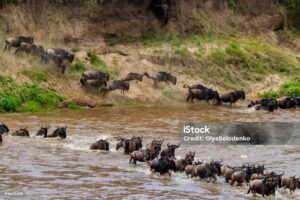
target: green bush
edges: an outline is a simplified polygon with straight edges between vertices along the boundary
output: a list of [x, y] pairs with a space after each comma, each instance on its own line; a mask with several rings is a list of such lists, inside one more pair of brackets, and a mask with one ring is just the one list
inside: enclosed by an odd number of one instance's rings
[[47, 82], [48, 80], [48, 78], [46, 74], [42, 72], [34, 70], [35, 69], [30, 69], [32, 70], [23, 70], [21, 73], [31, 79], [32, 81], [37, 82]]
[[43, 89], [35, 85], [31, 85], [27, 84], [23, 85], [19, 85], [14, 82], [9, 78], [0, 77], [0, 110], [8, 112], [33, 112], [52, 111], [56, 109], [59, 105], [61, 103], [64, 101], [64, 97], [58, 95], [55, 91], [48, 89]]
[[79, 106], [81, 105], [79, 105], [75, 103], [72, 102], [68, 104], [67, 108], [74, 110], [82, 108]]

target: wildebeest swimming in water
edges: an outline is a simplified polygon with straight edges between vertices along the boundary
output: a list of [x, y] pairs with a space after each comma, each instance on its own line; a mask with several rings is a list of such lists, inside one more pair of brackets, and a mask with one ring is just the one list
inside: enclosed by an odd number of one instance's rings
[[97, 141], [96, 142], [91, 144], [90, 149], [91, 150], [102, 150], [109, 151], [109, 144], [108, 140], [105, 140], [101, 139]]
[[11, 135], [14, 136], [29, 137], [30, 137], [29, 131], [25, 128], [22, 128], [12, 133]]
[[34, 43], [34, 39], [33, 36], [18, 36], [14, 38], [9, 38], [5, 40], [5, 46], [3, 51], [7, 51], [6, 50], [10, 51], [11, 48], [14, 47], [16, 48], [19, 47], [22, 42], [29, 43], [27, 44], [32, 44]]
[[168, 173], [171, 175], [169, 171], [171, 170], [175, 172], [176, 170], [176, 166], [174, 160], [171, 160], [167, 158], [163, 157], [162, 158], [153, 160], [154, 161], [149, 161], [148, 163], [150, 167], [150, 171], [160, 173], [162, 175]]
[[250, 181], [249, 185], [249, 189], [247, 193], [248, 195], [250, 192], [254, 195], [257, 193], [262, 195], [262, 197], [272, 195], [274, 196], [275, 194], [278, 180], [277, 179], [269, 178], [271, 179], [265, 178], [263, 179], [257, 179]]
[[36, 134], [36, 136], [43, 136], [45, 139], [48, 135], [48, 129], [51, 127], [49, 126], [47, 127], [41, 127]]
[[67, 134], [66, 132], [67, 126], [62, 126], [64, 127], [57, 127], [56, 130], [55, 129], [51, 135], [47, 135], [46, 137], [48, 138], [52, 138], [59, 137], [62, 139], [63, 139], [67, 138]]
[[143, 138], [142, 136], [138, 137], [134, 136], [130, 139], [129, 139], [118, 137], [115, 138], [120, 141], [117, 143], [116, 148], [117, 152], [121, 147], [124, 149], [124, 153], [126, 154], [133, 153], [131, 152], [136, 151], [142, 149], [142, 142]]
[[173, 83], [171, 84], [176, 85], [177, 81], [177, 78], [169, 73], [161, 71], [162, 72], [159, 72], [155, 75], [154, 76], [150, 76], [150, 77], [154, 82], [154, 86], [157, 87], [158, 82], [164, 82], [168, 84], [169, 86], [169, 83]]
[[174, 159], [175, 157], [175, 149], [180, 147], [180, 143], [179, 145], [173, 145], [167, 144], [167, 148], [162, 151], [160, 155], [162, 156], [160, 157], [165, 157], [170, 159]]
[[6, 124], [0, 123], [0, 143], [2, 143], [3, 139], [2, 140], [2, 135], [9, 132], [9, 128], [5, 125]]

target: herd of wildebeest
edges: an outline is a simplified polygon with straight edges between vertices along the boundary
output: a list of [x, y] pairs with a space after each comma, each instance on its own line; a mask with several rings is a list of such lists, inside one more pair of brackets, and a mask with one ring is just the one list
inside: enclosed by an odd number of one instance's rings
[[[284, 176], [284, 172], [279, 173], [272, 171], [267, 171], [264, 165], [260, 164], [247, 163], [240, 166], [235, 166], [223, 165], [223, 160], [215, 161], [195, 161], [195, 152], [189, 151], [183, 159], [176, 159], [175, 154], [175, 150], [180, 147], [180, 144], [170, 144], [168, 143], [166, 148], [162, 149], [163, 140], [154, 140], [143, 149], [143, 136], [134, 136], [131, 138], [114, 137], [113, 140], [117, 141], [116, 148], [117, 151], [123, 150], [125, 155], [129, 155], [130, 157], [129, 163], [136, 164], [139, 162], [146, 162], [150, 168], [150, 171], [162, 175], [167, 174], [171, 175], [171, 170], [175, 173], [185, 173], [188, 177], [204, 179], [209, 183], [212, 179], [214, 183], [217, 181], [217, 177], [221, 177], [225, 178], [225, 182], [234, 185], [239, 185], [246, 184], [249, 186], [248, 195], [251, 191], [255, 196], [257, 192], [263, 196], [275, 195], [276, 190], [279, 188], [289, 189], [291, 195], [296, 189], [300, 189], [300, 178]], [[48, 135], [49, 126], [45, 127], [41, 127], [36, 134], [37, 137], [41, 136], [44, 138], [53, 138], [57, 137], [63, 139], [67, 139], [67, 126], [57, 127], [52, 134]], [[2, 142], [2, 135], [30, 137], [29, 131], [25, 128], [22, 128], [12, 133], [5, 124], [1, 123], [0, 126], [0, 145]], [[95, 150], [110, 151], [110, 141], [101, 139], [90, 145], [90, 150]]]
[[[98, 71], [85, 71], [80, 78], [81, 88], [90, 87], [97, 89], [97, 94], [101, 93], [104, 97], [109, 92], [115, 90], [121, 90], [122, 94], [130, 89], [130, 81], [142, 82], [144, 76], [153, 80], [155, 88], [160, 82], [164, 82], [169, 85], [171, 84], [176, 85], [177, 81], [177, 78], [168, 72], [161, 71], [151, 76], [146, 72], [142, 74], [136, 73], [129, 73], [125, 78], [118, 80], [114, 80], [109, 86], [108, 83], [110, 79], [109, 73]], [[75, 55], [67, 50], [59, 48], [46, 49], [41, 45], [34, 44], [34, 38], [31, 36], [18, 36], [14, 38], [9, 38], [5, 40], [5, 44], [4, 51], [8, 50], [9, 52], [12, 47], [16, 48], [15, 54], [19, 54], [23, 52], [36, 56], [46, 63], [52, 61], [62, 73], [65, 73], [67, 65], [73, 62]], [[215, 105], [219, 105], [223, 103], [235, 104], [239, 100], [245, 100], [246, 95], [244, 91], [233, 91], [220, 95], [218, 91], [200, 84], [196, 84], [190, 86], [186, 85], [182, 86], [188, 90], [186, 101], [194, 103], [194, 100], [203, 100], [209, 103], [213, 102]], [[255, 107], [255, 110], [266, 110], [272, 112], [277, 109], [286, 109], [300, 107], [300, 97], [294, 97], [290, 96], [279, 99], [271, 98], [267, 98], [251, 101], [248, 107]]]

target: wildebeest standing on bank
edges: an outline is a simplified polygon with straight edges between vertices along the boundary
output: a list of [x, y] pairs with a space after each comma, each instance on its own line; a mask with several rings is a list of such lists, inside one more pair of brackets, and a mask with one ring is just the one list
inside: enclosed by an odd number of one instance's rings
[[0, 143], [3, 141], [2, 136], [2, 134], [8, 133], [9, 132], [9, 128], [5, 125], [6, 124], [0, 123]]
[[174, 85], [176, 85], [177, 79], [177, 78], [169, 73], [161, 71], [162, 72], [158, 72], [155, 76], [150, 76], [150, 77], [154, 82], [154, 86], [157, 87], [158, 82], [164, 82], [168, 84], [168, 86], [170, 82]]
[[136, 73], [130, 73], [123, 79], [120, 81], [124, 81], [126, 82], [135, 80], [136, 82], [137, 84], [139, 80], [141, 83], [143, 79], [143, 76], [145, 76], [149, 78], [150, 78], [150, 77], [147, 72], [146, 72], [142, 74]]
[[47, 138], [52, 138], [59, 137], [63, 139], [67, 138], [67, 134], [66, 132], [67, 126], [63, 126], [65, 127], [57, 127], [56, 130], [54, 130], [52, 134], [47, 136]]
[[109, 144], [108, 140], [105, 140], [101, 139], [96, 142], [91, 144], [90, 149], [91, 150], [102, 150], [109, 151]]
[[30, 137], [29, 131], [25, 128], [22, 128], [12, 133], [12, 136], [17, 136], [26, 137]]
[[3, 51], [7, 51], [6, 50], [10, 51], [11, 48], [14, 47], [16, 48], [19, 47], [22, 42], [29, 43], [27, 44], [32, 44], [34, 43], [34, 39], [33, 36], [18, 36], [15, 38], [9, 38], [5, 40], [5, 46]]

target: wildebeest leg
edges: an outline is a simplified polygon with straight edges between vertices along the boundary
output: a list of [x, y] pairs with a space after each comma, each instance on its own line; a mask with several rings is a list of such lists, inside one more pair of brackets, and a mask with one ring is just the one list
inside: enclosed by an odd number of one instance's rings
[[186, 103], [187, 102], [190, 100], [191, 96], [190, 94], [189, 94], [186, 99]]
[[132, 157], [131, 155], [129, 163], [131, 163], [133, 158]]

